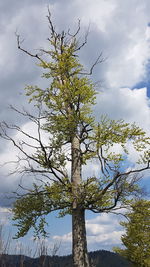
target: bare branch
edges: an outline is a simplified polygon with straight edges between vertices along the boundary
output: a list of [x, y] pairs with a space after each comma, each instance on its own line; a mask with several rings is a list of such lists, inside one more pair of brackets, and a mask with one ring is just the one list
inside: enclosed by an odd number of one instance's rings
[[80, 72], [81, 75], [92, 75], [93, 73], [93, 71], [96, 65], [97, 65], [104, 62], [105, 60], [106, 59], [102, 58], [102, 51], [91, 67], [89, 71], [90, 72]]
[[[1, 132], [1, 137], [7, 140], [12, 142], [15, 147], [25, 156], [21, 158], [20, 159], [18, 155], [18, 160], [14, 162], [17, 164], [15, 169], [11, 174], [17, 173], [16, 172], [16, 171], [20, 173], [34, 173], [38, 174], [39, 173], [43, 174], [48, 173], [52, 175], [58, 180], [62, 183], [62, 177], [66, 177], [68, 175], [67, 174], [66, 170], [62, 168], [62, 166], [56, 163], [55, 162], [53, 158], [55, 152], [51, 145], [44, 145], [41, 138], [41, 130], [42, 130], [40, 110], [39, 111], [39, 117], [37, 118], [32, 115], [32, 119], [37, 125], [38, 126], [37, 131], [38, 137], [33, 136], [21, 129], [19, 126], [15, 125], [9, 125], [5, 122], [4, 122], [0, 124]], [[9, 136], [7, 130], [14, 130], [22, 134], [23, 137], [27, 137], [31, 142], [27, 142], [26, 140], [16, 141], [13, 137]], [[33, 167], [30, 163], [30, 161], [36, 163], [41, 168], [33, 168]], [[30, 118], [30, 114], [19, 111], [14, 108], [14, 110]], [[24, 146], [28, 147], [33, 149], [33, 154], [31, 154], [30, 150], [29, 152], [25, 150]], [[40, 155], [38, 158], [37, 154], [37, 151], [42, 152], [43, 162], [41, 162]], [[24, 166], [24, 167], [19, 164], [24, 161], [28, 164], [28, 167]], [[37, 145], [35, 143], [35, 145], [31, 143], [32, 141], [36, 141]], [[42, 170], [42, 164], [46, 165], [45, 166]]]
[[49, 23], [49, 27], [51, 31], [52, 36], [57, 36], [57, 34], [53, 25], [51, 18], [51, 13], [49, 7], [48, 8], [48, 14], [47, 18]]
[[37, 54], [33, 54], [27, 50], [23, 48], [22, 48], [21, 44], [22, 44], [24, 40], [20, 41], [20, 36], [21, 35], [17, 34], [17, 32], [15, 33], [17, 40], [17, 45], [19, 50], [20, 50], [26, 54], [32, 57], [37, 59], [41, 62], [46, 66], [47, 66], [46, 62], [38, 55], [40, 54], [35, 53]]
[[76, 32], [73, 34], [70, 33], [70, 29], [68, 29], [68, 35], [74, 38], [77, 36], [80, 30], [80, 22], [81, 22], [79, 18], [78, 20], [78, 26]]
[[139, 173], [144, 171], [150, 169], [150, 159], [147, 163], [147, 166], [142, 168], [138, 169], [131, 170], [125, 173], [120, 174], [122, 175], [128, 175], [136, 173]]

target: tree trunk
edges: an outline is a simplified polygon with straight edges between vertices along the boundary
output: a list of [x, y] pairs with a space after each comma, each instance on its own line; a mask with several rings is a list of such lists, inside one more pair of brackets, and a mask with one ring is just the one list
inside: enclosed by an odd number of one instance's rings
[[83, 207], [78, 202], [78, 201], [80, 197], [80, 184], [82, 180], [81, 165], [81, 155], [80, 142], [78, 136], [74, 136], [72, 140], [72, 148], [71, 146], [72, 154], [72, 168], [71, 179], [73, 187], [72, 188], [73, 195], [74, 199], [72, 205], [72, 241], [73, 243], [72, 247], [73, 261], [73, 266], [76, 267], [90, 267], [89, 263], [87, 249], [86, 231], [85, 224], [85, 211]]
[[73, 246], [72, 250], [73, 258], [73, 266], [76, 267], [88, 267], [90, 266], [88, 257], [87, 248], [86, 232], [85, 223], [85, 210], [80, 208], [73, 209], [72, 218], [72, 232]]

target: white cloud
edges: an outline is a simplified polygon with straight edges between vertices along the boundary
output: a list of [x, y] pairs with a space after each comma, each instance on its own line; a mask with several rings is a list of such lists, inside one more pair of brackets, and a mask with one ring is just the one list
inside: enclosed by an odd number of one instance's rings
[[[95, 0], [94, 3], [94, 4], [89, 0], [84, 1], [78, 0], [76, 2], [76, 6], [80, 7], [78, 14], [78, 16], [81, 16], [81, 20], [85, 23], [83, 24], [87, 24], [91, 22], [95, 24], [100, 31], [105, 32], [106, 32], [106, 28], [108, 23], [112, 20], [116, 6], [116, 5], [115, 1], [109, 1], [101, 0], [101, 3], [99, 0]], [[86, 12], [85, 14], [84, 10], [86, 4]]]
[[[122, 234], [124, 233], [119, 224], [119, 222], [120, 216], [119, 218], [109, 214], [101, 214], [101, 215], [94, 217], [96, 218], [86, 220], [87, 241], [89, 250], [98, 249], [104, 249], [108, 246], [111, 250], [113, 246], [121, 244], [121, 240], [120, 239]], [[64, 246], [65, 248], [66, 253], [70, 253], [70, 249], [72, 238], [72, 233], [70, 232], [60, 236], [61, 235], [56, 235], [52, 237], [54, 241], [60, 241], [61, 243], [62, 251]]]
[[[116, 37], [116, 44], [113, 44], [115, 47], [114, 51], [111, 52], [111, 47], [109, 47], [110, 57], [108, 55], [108, 70], [106, 74], [106, 79], [108, 83], [108, 86], [113, 87], [118, 87], [127, 86], [131, 87], [142, 80], [146, 78], [146, 64], [148, 63], [149, 53], [149, 43], [147, 37], [148, 27], [145, 26], [145, 29], [141, 29], [135, 28], [131, 26], [129, 32], [124, 35], [120, 33], [118, 36], [119, 42], [120, 48], [118, 46]], [[126, 23], [124, 20], [124, 24]]]
[[[119, 119], [123, 119], [127, 122], [136, 123], [147, 131], [149, 132], [150, 126], [150, 101], [147, 97], [147, 89], [145, 88], [138, 89], [122, 88], [114, 88], [110, 90], [104, 90], [98, 97], [96, 108], [96, 114], [102, 114], [106, 114], [112, 118]], [[97, 115], [97, 119], [98, 119], [98, 115]]]
[[103, 232], [98, 234], [99, 235], [91, 236], [87, 236], [87, 240], [89, 248], [90, 246], [91, 248], [93, 244], [97, 244], [97, 248], [99, 248], [104, 249], [102, 248], [108, 246], [113, 248], [113, 246], [120, 244], [121, 244], [120, 240], [122, 235], [124, 234], [124, 231], [120, 231], [122, 230], [118, 231], [106, 232], [104, 234], [104, 230]]
[[105, 243], [112, 244], [116, 243], [120, 243], [120, 238], [123, 232], [124, 231], [119, 230], [119, 227], [118, 218], [112, 215], [104, 213], [91, 220], [87, 220], [86, 225], [88, 240], [89, 245], [95, 241], [95, 242], [103, 244]]
[[[84, 26], [86, 28], [90, 22], [91, 25], [89, 38], [89, 42], [88, 44], [90, 48], [87, 51], [85, 62], [87, 63], [90, 58], [94, 58], [97, 52], [103, 51], [104, 55], [107, 59], [105, 63], [100, 66], [99, 74], [96, 76], [110, 87], [120, 87], [125, 86], [132, 87], [146, 77], [146, 64], [148, 63], [149, 55], [149, 29], [148, 25], [149, 21], [149, 13], [150, 9], [149, 2], [145, 0], [141, 2], [138, 0], [130, 1], [128, 0], [119, 2], [118, 0], [112, 0], [108, 1], [102, 0], [100, 1], [96, 0], [94, 3], [88, 0], [83, 1], [77, 0], [67, 6], [63, 13], [59, 14], [59, 6], [62, 7], [60, 2], [56, 7], [56, 17], [59, 16], [59, 21], [62, 19], [64, 26], [63, 16], [66, 16], [65, 24], [70, 24], [80, 18], [81, 18], [81, 22]], [[105, 68], [105, 74], [101, 69]]]
[[11, 210], [9, 209], [10, 208], [0, 207], [0, 213], [11, 213]]
[[56, 240], [61, 240], [63, 242], [69, 242], [70, 243], [72, 239], [72, 233], [70, 232], [66, 234], [65, 234], [62, 236], [57, 235], [53, 236], [53, 239]]

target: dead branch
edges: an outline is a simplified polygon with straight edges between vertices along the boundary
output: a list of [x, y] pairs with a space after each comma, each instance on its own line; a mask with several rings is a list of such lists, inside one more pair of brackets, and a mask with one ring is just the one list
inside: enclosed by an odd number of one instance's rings
[[24, 40], [20, 41], [20, 36], [21, 35], [17, 34], [17, 31], [15, 34], [17, 39], [17, 43], [18, 49], [25, 53], [26, 54], [34, 58], [36, 58], [40, 61], [45, 65], [46, 65], [46, 62], [37, 54], [33, 54], [27, 50], [23, 48], [22, 49], [21, 43], [22, 45], [23, 41]]
[[92, 75], [93, 73], [93, 71], [96, 65], [97, 65], [104, 62], [105, 60], [106, 59], [102, 58], [102, 51], [91, 67], [89, 71], [90, 72], [80, 72], [81, 75]]

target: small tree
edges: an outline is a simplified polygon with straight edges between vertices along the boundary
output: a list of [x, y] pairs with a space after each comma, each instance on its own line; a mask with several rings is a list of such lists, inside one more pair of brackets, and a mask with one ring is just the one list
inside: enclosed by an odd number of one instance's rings
[[[45, 221], [45, 216], [51, 212], [58, 210], [61, 217], [69, 213], [72, 217], [73, 261], [73, 267], [90, 266], [87, 253], [87, 247], [85, 223], [85, 210], [89, 210], [95, 213], [108, 212], [126, 206], [128, 197], [138, 190], [136, 183], [138, 179], [137, 174], [149, 168], [149, 154], [146, 148], [149, 143], [149, 139], [146, 136], [145, 132], [134, 124], [130, 125], [122, 120], [116, 121], [103, 117], [99, 123], [96, 122], [92, 114], [92, 107], [95, 103], [96, 97], [96, 93], [93, 82], [87, 76], [92, 74], [95, 65], [102, 61], [101, 55], [97, 59], [87, 74], [78, 59], [78, 52], [83, 48], [87, 41], [87, 35], [84, 41], [80, 44], [77, 39], [80, 29], [80, 22], [76, 34], [66, 33], [63, 31], [60, 35], [56, 31], [51, 20], [51, 16], [49, 11], [48, 19], [50, 31], [50, 37], [48, 40], [50, 46], [49, 50], [41, 49], [39, 54], [33, 54], [21, 47], [20, 37], [17, 34], [18, 46], [19, 49], [34, 58], [38, 60], [40, 67], [44, 69], [43, 78], [49, 80], [49, 85], [46, 89], [42, 89], [37, 86], [29, 86], [26, 88], [30, 101], [34, 102], [39, 115], [30, 114], [26, 111], [22, 112], [18, 111], [21, 114], [28, 117], [36, 126], [37, 130], [37, 135], [32, 136], [17, 125], [9, 125], [5, 122], [1, 124], [1, 136], [7, 140], [11, 141], [15, 147], [17, 147], [23, 156], [18, 158], [18, 166], [22, 166], [18, 171], [26, 173], [40, 175], [41, 184], [35, 182], [32, 188], [22, 195], [19, 195], [13, 206], [14, 220], [17, 220], [18, 232], [16, 237], [20, 237], [25, 235], [31, 227], [34, 227], [36, 235], [41, 233], [46, 234], [44, 229]], [[126, 160], [127, 152], [126, 145], [129, 141], [136, 151], [144, 153], [144, 157], [141, 157], [142, 166], [135, 169], [130, 169], [122, 163]], [[83, 179], [82, 174], [82, 166], [88, 164], [92, 159], [98, 162], [99, 166], [99, 172], [98, 177], [93, 176]], [[17, 142], [8, 131], [14, 129], [23, 135], [27, 139]], [[122, 153], [116, 153], [113, 148], [115, 144], [119, 144], [122, 149]], [[48, 137], [48, 142], [44, 141], [43, 137], [43, 133], [47, 133]], [[68, 168], [69, 162], [71, 170], [70, 173]], [[21, 162], [26, 162], [23, 168]]]
[[123, 245], [127, 248], [123, 249], [115, 248], [114, 250], [135, 264], [135, 266], [144, 267], [149, 267], [150, 265], [150, 201], [141, 199], [137, 201], [131, 206], [132, 210], [126, 214], [127, 222], [121, 222], [120, 224], [125, 227], [126, 233], [121, 238]]

